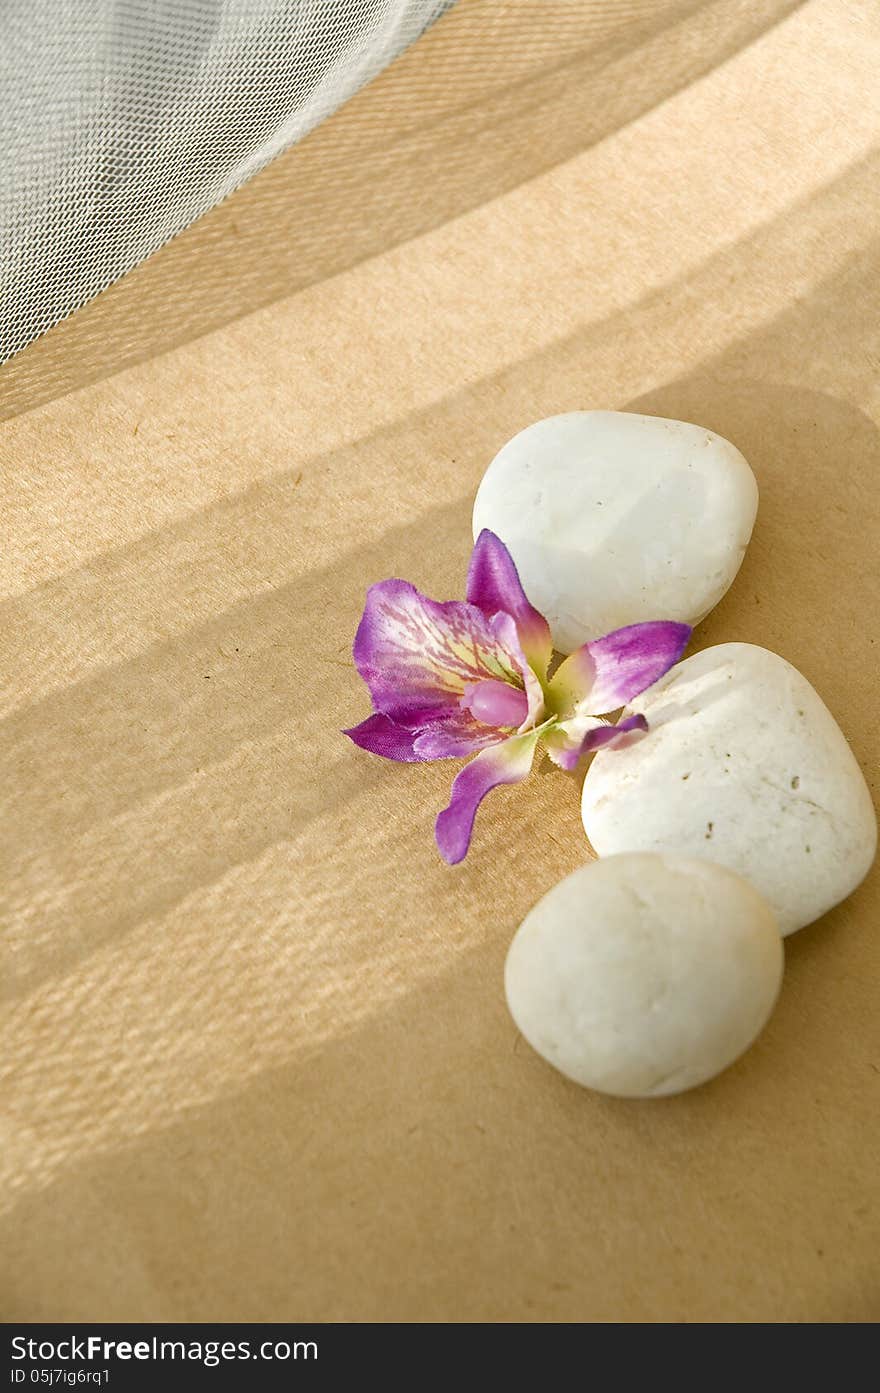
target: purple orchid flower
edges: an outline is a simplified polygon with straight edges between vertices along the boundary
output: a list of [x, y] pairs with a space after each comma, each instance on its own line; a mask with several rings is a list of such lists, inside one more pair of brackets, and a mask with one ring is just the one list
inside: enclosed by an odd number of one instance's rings
[[643, 715], [633, 715], [615, 725], [603, 719], [658, 680], [682, 655], [692, 631], [687, 624], [656, 620], [623, 627], [576, 650], [548, 677], [553, 648], [548, 623], [527, 600], [511, 555], [496, 534], [484, 529], [474, 546], [467, 579], [466, 602], [430, 600], [408, 583], [394, 578], [371, 586], [353, 646], [354, 662], [371, 693], [375, 713], [345, 733], [359, 747], [393, 760], [412, 762], [477, 755], [453, 781], [450, 803], [436, 818], [436, 841], [441, 854], [450, 865], [460, 862], [467, 853], [478, 804], [492, 788], [522, 781], [530, 771], [538, 742], [542, 739], [551, 759], [569, 772], [591, 751], [628, 744], [644, 735], [649, 727]]

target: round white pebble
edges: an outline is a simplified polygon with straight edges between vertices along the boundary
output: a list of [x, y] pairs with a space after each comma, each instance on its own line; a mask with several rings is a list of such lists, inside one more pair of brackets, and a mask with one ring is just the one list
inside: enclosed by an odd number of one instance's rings
[[625, 709], [645, 715], [650, 731], [637, 745], [595, 755], [583, 785], [582, 816], [588, 838], [600, 857], [634, 850], [708, 857], [746, 877], [769, 902], [785, 935], [810, 923], [848, 896], [867, 874], [876, 852], [877, 826], [870, 793], [856, 760], [832, 714], [804, 676], [779, 655], [755, 645], [731, 643], [710, 647], [677, 665]]
[[653, 1097], [679, 1093], [707, 1081], [735, 1061], [754, 1041], [773, 1009], [781, 983], [784, 955], [777, 924], [770, 908], [747, 880], [711, 862], [681, 856], [634, 853], [610, 857], [581, 867], [550, 890], [523, 921], [508, 951], [504, 980], [509, 1009], [522, 1035], [543, 1058], [577, 1083], [617, 1097]]
[[568, 653], [589, 639], [636, 622], [662, 618], [695, 624], [720, 601], [739, 569], [756, 517], [758, 493], [754, 475], [741, 453], [727, 440], [697, 425], [630, 413], [590, 411], [559, 415], [534, 423], [509, 441], [490, 464], [479, 487], [473, 510], [474, 538], [486, 527], [496, 533], [510, 550], [530, 601], [548, 618], [557, 650]]

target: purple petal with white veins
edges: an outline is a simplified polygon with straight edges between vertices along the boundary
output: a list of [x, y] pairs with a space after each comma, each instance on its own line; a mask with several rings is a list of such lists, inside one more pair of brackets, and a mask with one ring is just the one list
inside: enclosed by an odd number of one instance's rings
[[585, 644], [566, 659], [555, 674], [548, 690], [548, 700], [551, 708], [563, 717], [581, 703], [593, 714], [600, 714], [620, 708], [660, 679], [681, 657], [691, 633], [689, 625], [670, 621], [650, 621], [625, 627]]
[[530, 772], [538, 736], [534, 731], [513, 737], [482, 752], [458, 774], [453, 783], [449, 806], [438, 815], [435, 827], [436, 841], [441, 854], [449, 864], [458, 864], [467, 853], [477, 809], [482, 799], [496, 786], [521, 782]]
[[450, 718], [441, 724], [424, 729], [415, 735], [414, 748], [418, 758], [428, 760], [467, 757], [491, 745], [498, 744], [509, 738], [511, 732], [485, 726], [473, 719], [467, 711], [461, 711], [459, 719]]
[[466, 685], [492, 677], [520, 685], [522, 680], [517, 657], [507, 650], [488, 617], [475, 605], [453, 601], [438, 604], [421, 594], [413, 585], [400, 580], [388, 580], [371, 586], [352, 649], [356, 667], [369, 688], [376, 710], [414, 728], [456, 714]]
[[475, 544], [469, 566], [466, 592], [467, 600], [490, 616], [500, 612], [511, 615], [516, 623], [521, 645], [527, 660], [541, 681], [545, 678], [552, 651], [552, 642], [548, 622], [530, 603], [524, 592], [515, 564], [506, 546], [493, 532], [484, 528]]
[[374, 714], [355, 727], [343, 731], [356, 745], [369, 752], [392, 760], [404, 762], [420, 762], [431, 757], [416, 752], [414, 747], [415, 737], [414, 732], [397, 724], [388, 717], [381, 714]]
[[626, 718], [615, 725], [602, 725], [590, 730], [579, 743], [567, 746], [561, 743], [555, 744], [552, 755], [555, 763], [568, 772], [572, 772], [583, 757], [601, 748], [622, 748], [640, 738], [648, 731], [648, 723], [644, 715], [638, 714]]

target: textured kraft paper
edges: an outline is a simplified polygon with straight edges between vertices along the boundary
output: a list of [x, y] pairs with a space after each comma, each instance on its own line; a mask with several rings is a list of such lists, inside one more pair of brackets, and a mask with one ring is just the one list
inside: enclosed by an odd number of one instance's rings
[[[880, 930], [876, 874], [840, 907], [787, 942], [784, 993], [759, 1043], [731, 1070], [691, 1095], [640, 1104], [601, 1098], [562, 1080], [519, 1039], [502, 1000], [503, 956], [516, 925], [541, 894], [589, 855], [579, 823], [577, 781], [544, 769], [483, 805], [469, 860], [453, 871], [438, 861], [431, 830], [456, 766], [396, 767], [356, 751], [337, 732], [369, 709], [349, 649], [368, 583], [399, 574], [438, 598], [460, 595], [470, 546], [470, 502], [484, 467], [505, 438], [541, 415], [596, 405], [695, 420], [735, 441], [754, 467], [762, 493], [756, 531], [735, 587], [695, 634], [695, 646], [742, 639], [782, 652], [827, 700], [876, 790], [880, 406], [880, 91], [880, 17], [871, 3], [546, 5], [461, 5], [312, 139], [332, 151], [335, 129], [390, 127], [393, 156], [363, 176], [386, 191], [346, 245], [331, 190], [324, 260], [296, 266], [283, 251], [296, 179], [318, 181], [308, 141], [2, 371], [2, 792], [3, 806], [1, 1309], [6, 1320], [867, 1321], [880, 1317]], [[511, 40], [495, 89], [474, 16], [484, 10]], [[423, 91], [418, 183], [405, 154], [407, 94]], [[360, 148], [341, 138], [340, 168]]]

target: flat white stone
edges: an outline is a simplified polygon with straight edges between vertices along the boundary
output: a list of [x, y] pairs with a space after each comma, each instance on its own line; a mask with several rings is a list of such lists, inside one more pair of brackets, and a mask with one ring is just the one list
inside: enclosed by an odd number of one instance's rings
[[695, 624], [719, 602], [737, 574], [754, 525], [758, 499], [756, 480], [742, 454], [725, 439], [699, 426], [660, 418], [606, 410], [557, 415], [529, 426], [506, 444], [490, 464], [477, 491], [473, 514], [474, 538], [484, 527], [493, 530], [510, 549], [529, 599], [549, 620], [556, 648], [565, 653], [615, 628], [650, 619], [668, 619]]
[[508, 1005], [519, 1030], [540, 1055], [575, 1082], [617, 1096], [646, 1097], [678, 1093], [712, 1078], [743, 1053], [763, 1027], [776, 1001], [783, 970], [782, 942], [772, 911], [749, 883], [713, 863], [679, 856], [628, 854], [587, 864], [559, 883], [530, 912], [516, 934], [506, 959], [505, 982]]
[[744, 875], [770, 903], [785, 935], [809, 924], [851, 893], [865, 876], [876, 853], [877, 827], [872, 801], [860, 769], [837, 723], [807, 679], [780, 656], [752, 644], [731, 643], [712, 647], [680, 663], [626, 709], [644, 713], [651, 730], [641, 742], [625, 749], [595, 755], [583, 786], [582, 815], [587, 836], [600, 857], [624, 851], [673, 852], [710, 858]]

